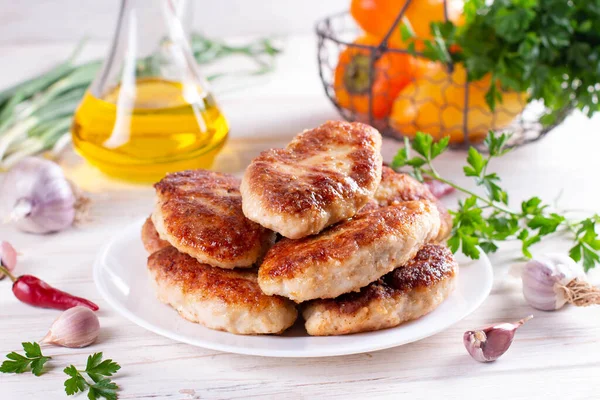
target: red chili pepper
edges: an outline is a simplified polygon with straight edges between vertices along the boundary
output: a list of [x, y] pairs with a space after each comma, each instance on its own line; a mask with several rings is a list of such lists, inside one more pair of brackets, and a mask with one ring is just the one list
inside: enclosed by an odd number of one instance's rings
[[4, 272], [13, 282], [12, 290], [14, 294], [20, 301], [33, 306], [46, 308], [50, 308], [64, 310], [77, 306], [83, 306], [95, 311], [99, 309], [98, 305], [86, 299], [74, 296], [53, 287], [38, 278], [31, 275], [23, 275], [16, 278], [5, 268], [0, 265], [0, 271]]

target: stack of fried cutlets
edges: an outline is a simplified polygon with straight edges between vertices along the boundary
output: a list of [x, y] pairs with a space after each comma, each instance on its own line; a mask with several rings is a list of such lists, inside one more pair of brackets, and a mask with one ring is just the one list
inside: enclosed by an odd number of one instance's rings
[[160, 300], [172, 306], [185, 318], [211, 328], [239, 334], [270, 334], [283, 332], [295, 322], [300, 308], [309, 335], [337, 335], [389, 328], [424, 315], [436, 308], [454, 289], [458, 268], [450, 251], [441, 244], [449, 234], [451, 225], [448, 213], [426, 187], [410, 177], [382, 166], [381, 137], [378, 131], [365, 124], [330, 121], [314, 129], [299, 134], [286, 148], [265, 151], [251, 163], [241, 181], [230, 175], [202, 170], [188, 171], [171, 174], [155, 185], [157, 196], [156, 208], [142, 229], [142, 240], [149, 253], [148, 266]]

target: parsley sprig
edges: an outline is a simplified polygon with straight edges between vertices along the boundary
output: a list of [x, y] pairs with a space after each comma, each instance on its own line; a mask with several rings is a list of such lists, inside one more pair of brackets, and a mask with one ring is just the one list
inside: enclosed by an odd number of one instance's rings
[[10, 353], [5, 357], [9, 360], [5, 360], [0, 366], [0, 372], [7, 373], [25, 373], [29, 368], [34, 375], [38, 376], [42, 375], [44, 364], [52, 358], [43, 355], [39, 344], [34, 342], [23, 342], [22, 346], [26, 356], [13, 352]]
[[467, 256], [474, 259], [480, 258], [480, 249], [493, 254], [498, 248], [498, 243], [506, 240], [515, 239], [521, 242], [522, 252], [525, 257], [531, 258], [530, 247], [549, 235], [559, 232], [570, 234], [574, 243], [569, 254], [576, 261], [582, 261], [586, 271], [600, 263], [600, 241], [596, 228], [600, 223], [600, 216], [596, 214], [586, 219], [572, 221], [550, 207], [539, 198], [535, 197], [522, 201], [519, 209], [510, 209], [508, 193], [500, 186], [501, 180], [497, 174], [488, 171], [488, 166], [493, 159], [501, 157], [511, 150], [506, 146], [510, 136], [506, 134], [496, 135], [491, 131], [484, 142], [487, 154], [483, 154], [473, 147], [468, 150], [467, 164], [463, 169], [465, 176], [473, 178], [476, 186], [483, 189], [484, 194], [480, 195], [445, 178], [435, 168], [432, 161], [446, 150], [449, 142], [447, 137], [435, 143], [430, 135], [419, 132], [412, 143], [406, 138], [404, 146], [393, 159], [392, 166], [397, 169], [407, 167], [415, 178], [423, 182], [425, 176], [447, 184], [466, 195], [466, 199], [458, 201], [458, 208], [450, 212], [453, 218], [453, 229], [448, 244], [453, 252], [460, 250]]
[[[64, 369], [65, 374], [71, 377], [64, 382], [65, 391], [67, 395], [71, 395], [88, 390], [88, 399], [93, 400], [102, 397], [111, 400], [116, 400], [119, 387], [108, 378], [118, 371], [121, 367], [110, 359], [102, 361], [103, 355], [101, 352], [89, 356], [87, 360], [86, 368], [82, 371], [71, 365]], [[84, 372], [91, 380], [91, 382], [84, 377]]]
[[[119, 364], [110, 359], [102, 361], [103, 355], [101, 352], [88, 356], [87, 362], [85, 370], [78, 370], [75, 366], [70, 365], [63, 370], [69, 377], [64, 383], [65, 390], [67, 395], [71, 395], [88, 390], [88, 398], [92, 400], [103, 398], [110, 400], [116, 400], [119, 387], [113, 382], [109, 378], [121, 368]], [[41, 375], [43, 370], [44, 364], [52, 358], [43, 355], [39, 344], [34, 342], [24, 342], [22, 345], [25, 352], [25, 356], [14, 352], [9, 353], [0, 367], [0, 372], [7, 373], [22, 373], [26, 371], [30, 368], [33, 374], [37, 376]], [[87, 374], [91, 381], [87, 380], [83, 374]]]

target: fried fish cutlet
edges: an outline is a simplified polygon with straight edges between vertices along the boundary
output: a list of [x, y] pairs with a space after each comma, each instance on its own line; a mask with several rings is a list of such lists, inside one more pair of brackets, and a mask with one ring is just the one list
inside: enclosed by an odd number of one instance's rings
[[334, 298], [342, 294], [360, 289], [413, 258], [421, 247], [435, 238], [439, 230], [440, 223], [438, 210], [433, 203], [423, 200], [402, 203], [385, 207], [377, 208], [369, 212], [361, 213], [353, 218], [333, 226], [317, 235], [297, 240], [283, 239], [274, 245], [268, 252], [259, 269], [259, 284], [264, 293], [284, 296], [298, 302], [319, 298]]
[[274, 241], [275, 236], [273, 232], [246, 218], [243, 213], [241, 205], [242, 201], [239, 189], [239, 179], [231, 175], [203, 170], [191, 170], [170, 174], [156, 184], [157, 204], [152, 216], [152, 220], [161, 239], [168, 241], [172, 246], [204, 263], [223, 268], [250, 267], [261, 258]]
[[297, 317], [297, 311], [293, 302], [278, 296], [266, 296], [257, 285], [256, 270], [227, 270], [200, 263], [195, 259], [178, 251], [173, 247], [167, 247], [152, 254], [148, 259], [148, 268], [159, 300], [172, 306], [184, 318], [190, 321], [199, 323], [209, 328], [239, 334], [274, 334], [281, 333], [293, 324]]
[[387, 166], [383, 166], [382, 173], [382, 180], [374, 196], [375, 202], [380, 206], [385, 206], [406, 201], [423, 200], [428, 200], [435, 204], [440, 214], [441, 221], [440, 230], [435, 241], [442, 242], [450, 235], [452, 228], [452, 219], [446, 208], [440, 200], [435, 197], [427, 187], [410, 176], [406, 174], [396, 172]]
[[326, 227], [356, 214], [374, 194], [381, 179], [381, 136], [377, 130], [365, 124], [330, 121], [316, 128], [305, 131], [294, 138], [285, 149], [273, 149], [265, 151], [251, 162], [244, 175], [241, 186], [243, 211], [248, 218], [291, 239], [297, 239], [319, 232]]
[[144, 247], [149, 254], [151, 254], [163, 248], [170, 246], [170, 245], [167, 241], [160, 239], [159, 235], [154, 226], [150, 217], [146, 219], [146, 220], [142, 227], [141, 233], [141, 237]]
[[387, 274], [380, 279], [363, 288], [358, 292], [344, 294], [334, 299], [314, 300], [306, 304], [302, 313], [305, 320], [305, 326], [308, 333], [315, 336], [338, 335], [379, 330], [396, 326], [404, 322], [416, 319], [429, 313], [439, 306], [454, 290], [458, 274], [458, 266], [449, 250], [439, 245], [425, 245], [411, 261]]

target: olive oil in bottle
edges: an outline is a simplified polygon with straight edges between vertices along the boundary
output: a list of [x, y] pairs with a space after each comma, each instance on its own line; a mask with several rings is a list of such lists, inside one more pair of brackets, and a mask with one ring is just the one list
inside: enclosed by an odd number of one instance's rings
[[169, 2], [162, 0], [121, 0], [120, 12], [112, 44], [100, 71], [87, 91], [75, 114], [72, 125], [72, 137], [75, 148], [87, 161], [109, 175], [128, 180], [150, 182], [159, 180], [168, 172], [197, 168], [210, 168], [217, 154], [225, 142], [228, 134], [228, 125], [199, 70], [179, 17], [185, 14], [183, 1]]
[[77, 151], [91, 163], [107, 174], [128, 180], [153, 181], [160, 179], [167, 172], [197, 168], [210, 168], [217, 154], [225, 142], [228, 132], [228, 125], [223, 115], [210, 95], [204, 96], [199, 88], [187, 88], [179, 82], [172, 82], [159, 78], [139, 78], [134, 85], [135, 96], [129, 100], [123, 94], [120, 86], [98, 99], [88, 90], [76, 113], [72, 128], [73, 141]]

